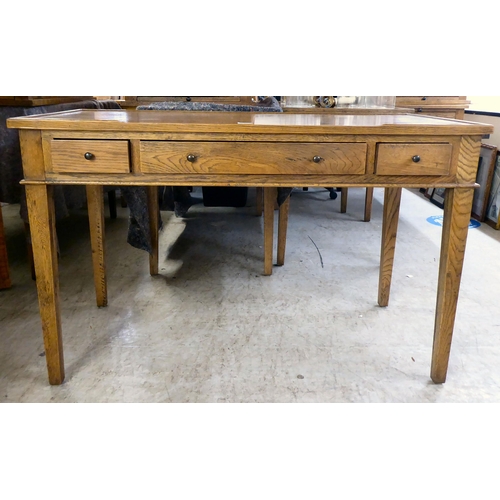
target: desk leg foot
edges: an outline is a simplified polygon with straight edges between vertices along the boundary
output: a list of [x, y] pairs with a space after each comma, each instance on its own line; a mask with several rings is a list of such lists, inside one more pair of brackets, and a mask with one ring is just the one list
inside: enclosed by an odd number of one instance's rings
[[397, 234], [401, 195], [401, 188], [385, 188], [384, 198], [383, 217], [379, 279], [378, 304], [383, 307], [388, 306], [390, 291]]
[[474, 189], [470, 188], [446, 189], [439, 270], [436, 312], [431, 370], [431, 379], [436, 383], [444, 383], [446, 379], [458, 298], [472, 204]]
[[65, 378], [59, 298], [59, 287], [55, 214], [53, 198], [53, 187], [44, 185], [25, 185], [32, 243], [40, 312], [49, 380], [50, 385], [60, 385]]
[[273, 250], [274, 219], [274, 211], [276, 199], [276, 188], [268, 188], [264, 188], [264, 275], [272, 275]]
[[99, 185], [88, 185], [86, 187], [88, 212], [89, 220], [93, 267], [96, 296], [96, 302], [98, 307], [106, 307], [108, 302], [107, 295], [107, 282], [105, 260], [105, 246], [104, 239], [105, 225], [104, 210], [103, 187]]
[[148, 186], [147, 189], [148, 207], [150, 226], [152, 252], [149, 259], [150, 267], [150, 275], [153, 276], [158, 275], [159, 271], [158, 261], [159, 257], [159, 219], [160, 215], [159, 210], [158, 189], [157, 186]]
[[280, 266], [284, 265], [285, 258], [286, 242], [287, 232], [287, 228], [289, 213], [290, 195], [282, 204], [279, 208], [278, 231], [277, 256], [277, 265]]

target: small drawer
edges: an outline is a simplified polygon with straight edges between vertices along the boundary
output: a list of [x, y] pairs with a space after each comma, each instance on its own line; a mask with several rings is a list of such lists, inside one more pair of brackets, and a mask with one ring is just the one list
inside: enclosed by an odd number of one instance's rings
[[256, 143], [234, 142], [183, 142], [141, 141], [140, 151], [142, 173], [149, 174], [159, 173], [178, 174], [194, 173], [203, 174], [266, 174], [275, 175], [294, 174], [365, 174], [367, 147], [365, 143]]
[[75, 140], [53, 139], [50, 144], [51, 152], [51, 166], [50, 171], [57, 173], [129, 173], [130, 169], [128, 141], [124, 140]]
[[448, 143], [437, 144], [433, 143], [383, 143], [377, 145], [376, 169], [375, 171], [377, 175], [398, 175], [439, 176], [448, 175], [450, 172], [452, 149], [452, 145]]

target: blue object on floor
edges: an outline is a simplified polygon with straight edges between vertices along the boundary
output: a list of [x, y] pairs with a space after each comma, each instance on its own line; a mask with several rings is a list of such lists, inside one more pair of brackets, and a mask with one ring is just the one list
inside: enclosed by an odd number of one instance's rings
[[[443, 215], [438, 215], [440, 216], [431, 216], [426, 219], [427, 221], [428, 222], [434, 225], [442, 227], [443, 225]], [[471, 219], [469, 223], [469, 229], [477, 228], [481, 226], [481, 223], [475, 220]]]

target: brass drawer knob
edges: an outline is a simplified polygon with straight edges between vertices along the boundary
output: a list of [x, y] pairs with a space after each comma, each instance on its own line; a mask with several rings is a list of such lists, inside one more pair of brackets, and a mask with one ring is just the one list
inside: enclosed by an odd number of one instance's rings
[[320, 156], [314, 156], [313, 158], [313, 162], [318, 163], [322, 160], [322, 157]]
[[420, 160], [420, 156], [416, 155], [415, 154], [412, 158], [413, 162], [418, 163]]
[[86, 152], [84, 155], [84, 158], [87, 160], [91, 160], [95, 158], [95, 155], [94, 154], [90, 152]]
[[195, 162], [196, 158], [196, 156], [192, 154], [188, 154], [187, 156], [187, 160], [192, 163]]

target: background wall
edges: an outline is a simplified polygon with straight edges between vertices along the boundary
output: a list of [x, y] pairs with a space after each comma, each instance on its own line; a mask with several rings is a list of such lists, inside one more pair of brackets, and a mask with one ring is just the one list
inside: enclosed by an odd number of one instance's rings
[[467, 96], [467, 98], [471, 103], [465, 113], [464, 119], [467, 121], [471, 121], [490, 124], [494, 126], [495, 129], [488, 139], [484, 139], [483, 143], [494, 145], [500, 148], [500, 116], [478, 114], [474, 114], [474, 111], [495, 113], [500, 115], [500, 96]]
[[467, 96], [467, 98], [471, 103], [468, 110], [496, 112], [500, 114], [500, 96]]

